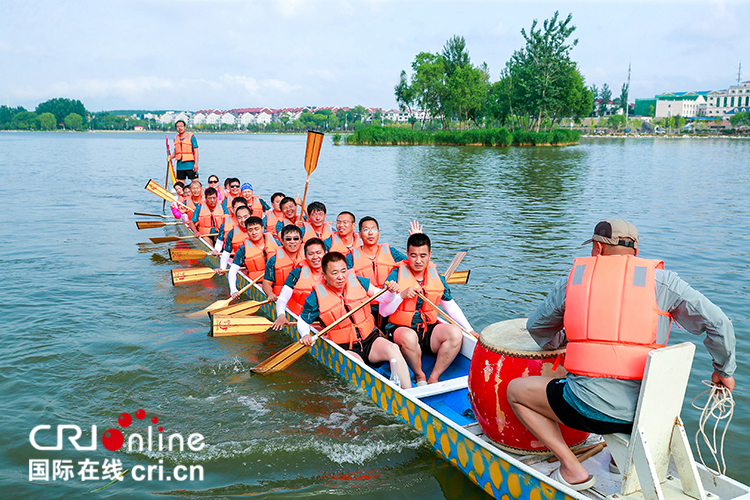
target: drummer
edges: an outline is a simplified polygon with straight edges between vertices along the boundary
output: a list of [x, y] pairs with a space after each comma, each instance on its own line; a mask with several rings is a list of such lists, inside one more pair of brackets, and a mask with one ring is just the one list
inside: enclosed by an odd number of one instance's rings
[[[734, 389], [735, 339], [732, 323], [722, 311], [673, 272], [663, 270], [663, 262], [637, 258], [639, 237], [637, 228], [622, 218], [598, 222], [592, 237], [583, 244], [592, 243], [591, 258], [577, 258], [569, 276], [561, 278], [527, 321], [527, 329], [536, 342], [545, 349], [556, 349], [568, 342], [564, 366], [569, 373], [564, 379], [541, 376], [516, 378], [508, 384], [507, 397], [516, 415], [533, 434], [559, 458], [560, 466], [551, 477], [579, 492], [596, 484], [595, 478], [589, 474], [563, 440], [558, 422], [575, 429], [598, 434], [631, 433], [648, 347], [655, 345], [663, 347], [667, 341], [671, 318], [692, 334], [707, 333], [705, 344], [713, 359], [712, 382]], [[652, 330], [629, 327], [634, 317], [647, 319], [659, 325]], [[619, 338], [629, 342], [611, 341], [611, 331], [619, 331]], [[619, 310], [619, 314], [604, 317], [608, 310]], [[649, 287], [652, 291], [644, 295], [642, 287]], [[625, 280], [627, 270], [632, 282]], [[590, 329], [582, 325], [597, 325]]]

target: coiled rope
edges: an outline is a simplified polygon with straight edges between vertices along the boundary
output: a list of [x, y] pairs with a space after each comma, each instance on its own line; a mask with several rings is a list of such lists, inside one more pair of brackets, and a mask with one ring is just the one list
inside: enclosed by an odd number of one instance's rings
[[[698, 430], [695, 436], [695, 443], [701, 463], [715, 475], [724, 475], [726, 471], [726, 464], [724, 456], [724, 440], [733, 415], [735, 403], [730, 390], [726, 386], [714, 384], [706, 379], [701, 382], [709, 388], [699, 394], [691, 401], [691, 405], [701, 411]], [[716, 465], [717, 471], [707, 466], [703, 458], [699, 441], [700, 436], [710, 452]], [[710, 440], [705, 431], [711, 419], [715, 419]], [[702, 407], [696, 404], [696, 400], [708, 393], [706, 404]], [[718, 442], [717, 439], [721, 423], [725, 422]]]

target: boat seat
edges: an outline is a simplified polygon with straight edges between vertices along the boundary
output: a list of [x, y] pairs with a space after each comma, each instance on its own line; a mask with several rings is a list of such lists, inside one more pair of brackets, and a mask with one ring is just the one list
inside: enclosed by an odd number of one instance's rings
[[424, 398], [430, 396], [451, 392], [460, 389], [464, 389], [468, 387], [468, 375], [455, 378], [421, 387], [413, 387], [403, 391], [414, 397], [419, 398]]
[[[706, 500], [707, 496], [700, 479], [680, 414], [690, 374], [695, 348], [694, 344], [687, 342], [651, 351], [648, 356], [636, 410], [633, 428], [631, 435], [621, 434], [604, 435], [604, 439], [622, 475], [621, 495], [648, 500], [665, 500], [665, 491], [669, 493], [666, 498], [675, 498], [674, 478], [668, 477], [667, 473], [670, 457], [674, 458], [682, 491], [677, 496], [683, 498], [690, 497], [699, 500]], [[664, 484], [669, 479], [670, 485]]]

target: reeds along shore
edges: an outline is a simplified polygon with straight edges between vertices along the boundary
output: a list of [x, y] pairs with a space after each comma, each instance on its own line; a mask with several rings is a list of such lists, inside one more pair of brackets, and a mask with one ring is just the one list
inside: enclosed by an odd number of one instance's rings
[[578, 143], [581, 135], [578, 130], [556, 129], [551, 132], [516, 131], [512, 133], [504, 128], [495, 128], [477, 129], [462, 131], [444, 131], [430, 132], [397, 127], [388, 127], [373, 126], [360, 129], [345, 139], [347, 144], [356, 145], [446, 145], [491, 146], [505, 147], [512, 146], [564, 146]]

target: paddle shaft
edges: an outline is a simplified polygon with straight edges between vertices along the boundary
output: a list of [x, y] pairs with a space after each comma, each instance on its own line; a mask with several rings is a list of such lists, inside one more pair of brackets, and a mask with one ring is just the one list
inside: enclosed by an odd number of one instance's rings
[[455, 271], [460, 263], [463, 259], [467, 253], [466, 251], [460, 251], [456, 253], [456, 254], [449, 265], [444, 274], [444, 278], [447, 280]]
[[300, 217], [302, 217], [305, 213], [305, 207], [306, 197], [308, 190], [310, 177], [310, 173], [307, 174], [307, 175], [304, 192], [303, 194], [302, 203], [300, 209]]
[[429, 305], [436, 309], [437, 312], [450, 323], [460, 328], [464, 332], [477, 338], [478, 336], [467, 330], [447, 314], [445, 313], [436, 305], [421, 293], [420, 292], [416, 292], [419, 297], [425, 302]]
[[317, 339], [317, 338], [325, 334], [358, 311], [383, 294], [388, 290], [384, 288], [368, 299], [329, 325], [312, 337], [314, 343]]
[[144, 213], [134, 212], [134, 215], [144, 216], [157, 217], [172, 219], [174, 218], [173, 216], [163, 215], [158, 214]]

